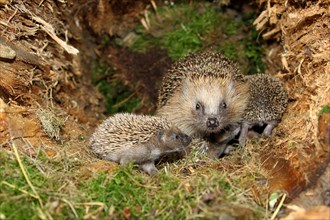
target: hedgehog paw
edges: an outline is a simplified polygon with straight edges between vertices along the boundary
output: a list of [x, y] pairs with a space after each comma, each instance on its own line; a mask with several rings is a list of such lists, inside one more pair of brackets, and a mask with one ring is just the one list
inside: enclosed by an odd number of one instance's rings
[[225, 149], [223, 153], [225, 155], [232, 155], [236, 149], [236, 147], [231, 145], [228, 145]]
[[142, 165], [141, 163], [140, 168], [144, 171], [149, 175], [151, 176], [156, 175], [159, 173], [158, 169], [156, 168], [154, 162], [148, 162], [143, 164]]
[[272, 131], [274, 128], [278, 123], [277, 121], [272, 121], [268, 123], [263, 132], [263, 135], [266, 137], [270, 137], [272, 133]]

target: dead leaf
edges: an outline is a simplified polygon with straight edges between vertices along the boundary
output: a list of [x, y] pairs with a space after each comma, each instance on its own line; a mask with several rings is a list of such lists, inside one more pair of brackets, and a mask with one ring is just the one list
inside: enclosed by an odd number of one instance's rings
[[124, 215], [126, 219], [129, 219], [131, 214], [130, 209], [130, 207], [125, 207], [124, 210]]

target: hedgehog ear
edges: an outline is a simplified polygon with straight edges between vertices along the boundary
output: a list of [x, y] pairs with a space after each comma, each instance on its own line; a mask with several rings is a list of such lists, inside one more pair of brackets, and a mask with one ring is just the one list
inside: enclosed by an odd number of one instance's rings
[[159, 130], [156, 135], [158, 140], [161, 141], [163, 140], [164, 130], [162, 129], [163, 130]]

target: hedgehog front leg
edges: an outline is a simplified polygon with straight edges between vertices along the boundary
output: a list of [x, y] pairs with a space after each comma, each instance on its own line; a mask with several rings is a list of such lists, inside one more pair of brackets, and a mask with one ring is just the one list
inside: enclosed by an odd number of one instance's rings
[[267, 137], [271, 136], [272, 132], [273, 129], [275, 129], [273, 128], [277, 126], [278, 122], [276, 121], [271, 121], [269, 122], [268, 122], [266, 127], [265, 128], [263, 132], [263, 135]]
[[130, 159], [126, 157], [122, 157], [119, 162], [121, 166], [122, 165], [124, 166], [127, 165], [132, 161]]
[[155, 166], [154, 162], [153, 161], [151, 162], [147, 162], [140, 165], [140, 168], [151, 176], [158, 174], [159, 171], [158, 170]]
[[208, 139], [209, 140], [207, 144], [206, 143], [208, 150], [208, 155], [212, 158], [218, 158], [224, 155], [230, 154], [235, 148], [236, 147], [230, 146], [228, 144], [229, 142], [234, 139], [241, 129], [241, 125], [239, 124], [234, 124], [230, 126], [225, 128], [220, 132], [216, 133], [211, 133]]
[[244, 146], [246, 142], [248, 134], [248, 131], [250, 127], [249, 123], [245, 122], [242, 122], [241, 129], [239, 137], [239, 144], [242, 146]]

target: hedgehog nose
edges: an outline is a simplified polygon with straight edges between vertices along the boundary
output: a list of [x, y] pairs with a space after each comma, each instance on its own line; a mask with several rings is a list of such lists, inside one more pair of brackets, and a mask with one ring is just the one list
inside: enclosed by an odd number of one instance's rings
[[215, 128], [219, 126], [219, 120], [218, 122], [217, 118], [208, 118], [207, 122], [206, 123], [207, 127], [211, 128]]
[[183, 139], [183, 142], [184, 146], [188, 146], [192, 140], [192, 138], [187, 135], [185, 135]]

